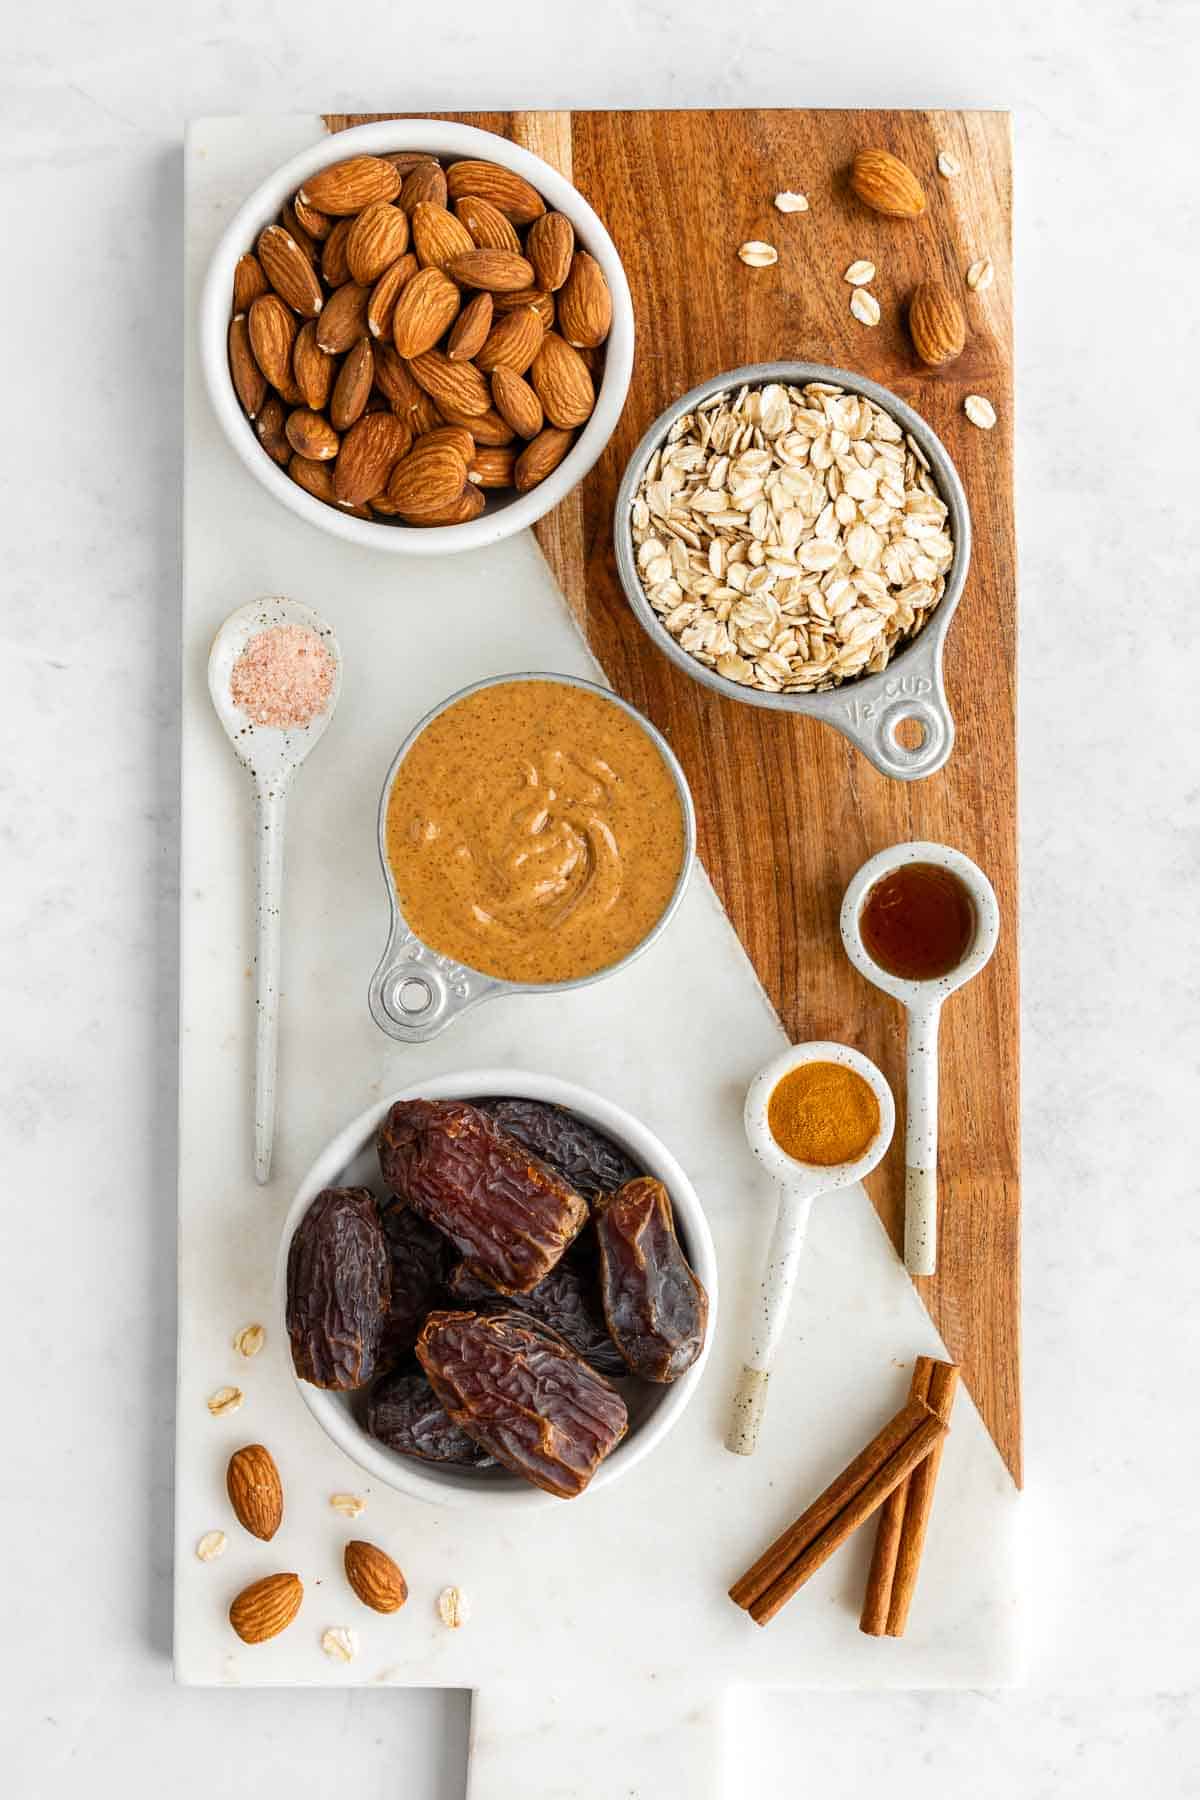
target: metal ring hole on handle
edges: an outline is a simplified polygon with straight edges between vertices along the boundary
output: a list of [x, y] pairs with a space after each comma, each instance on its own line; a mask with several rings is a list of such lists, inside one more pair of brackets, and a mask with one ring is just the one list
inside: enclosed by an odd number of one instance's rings
[[429, 1010], [435, 999], [429, 983], [425, 978], [415, 975], [407, 975], [398, 982], [394, 990], [394, 998], [399, 1011], [409, 1017], [420, 1016]]
[[886, 710], [880, 723], [878, 750], [882, 759], [897, 769], [908, 770], [923, 766], [937, 759], [944, 746], [947, 734], [944, 720], [938, 711], [922, 700], [900, 700]]

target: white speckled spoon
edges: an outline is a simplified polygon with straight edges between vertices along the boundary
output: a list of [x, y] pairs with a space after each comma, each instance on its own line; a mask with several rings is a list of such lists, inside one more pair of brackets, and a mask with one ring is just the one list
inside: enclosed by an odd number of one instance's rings
[[[848, 957], [873, 985], [900, 1001], [907, 1010], [907, 1115], [905, 1211], [905, 1265], [911, 1274], [928, 1277], [937, 1270], [938, 1037], [941, 1006], [946, 998], [981, 970], [993, 953], [999, 934], [1000, 915], [996, 896], [985, 874], [964, 854], [934, 842], [913, 841], [883, 850], [861, 867], [846, 890], [840, 917], [841, 936]], [[947, 975], [934, 979], [908, 980], [888, 973], [871, 958], [862, 941], [860, 923], [863, 904], [871, 888], [898, 867], [913, 863], [934, 864], [955, 874], [969, 892], [977, 921], [972, 944], [962, 962]]]
[[[879, 1069], [861, 1053], [836, 1042], [815, 1041], [791, 1047], [763, 1068], [750, 1083], [745, 1104], [744, 1127], [752, 1153], [780, 1188], [778, 1210], [765, 1270], [756, 1299], [750, 1351], [742, 1369], [726, 1445], [735, 1454], [750, 1455], [756, 1447], [771, 1370], [784, 1331], [812, 1203], [818, 1196], [852, 1185], [872, 1171], [888, 1149], [894, 1131], [895, 1109], [890, 1087]], [[796, 1067], [813, 1062], [835, 1062], [853, 1070], [869, 1084], [879, 1105], [879, 1129], [864, 1154], [853, 1162], [828, 1166], [800, 1163], [783, 1150], [768, 1127], [769, 1098], [780, 1081]]]
[[[256, 1037], [254, 1107], [254, 1173], [260, 1185], [269, 1180], [275, 1127], [279, 981], [286, 799], [293, 774], [323, 734], [335, 710], [341, 687], [341, 654], [331, 627], [309, 608], [279, 595], [253, 601], [231, 614], [218, 631], [210, 653], [208, 676], [213, 705], [237, 754], [254, 778], [256, 799], [257, 861], [256, 924]], [[292, 625], [316, 632], [334, 662], [334, 678], [328, 706], [305, 726], [287, 730], [256, 725], [234, 704], [231, 689], [232, 669], [250, 640], [261, 632], [283, 625]]]

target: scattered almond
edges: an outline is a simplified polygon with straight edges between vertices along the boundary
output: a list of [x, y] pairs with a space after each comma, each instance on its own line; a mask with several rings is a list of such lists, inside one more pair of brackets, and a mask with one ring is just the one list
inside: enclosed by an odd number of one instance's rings
[[966, 339], [965, 318], [957, 300], [941, 281], [928, 280], [918, 286], [909, 304], [908, 322], [913, 344], [920, 359], [930, 367], [938, 367], [955, 360], [962, 352]]
[[345, 1574], [351, 1588], [363, 1604], [375, 1611], [387, 1614], [399, 1610], [406, 1602], [408, 1591], [404, 1576], [396, 1563], [378, 1547], [361, 1540], [353, 1540], [346, 1545], [344, 1556]]
[[983, 395], [969, 394], [964, 398], [963, 409], [968, 419], [980, 429], [990, 430], [997, 424], [997, 417], [994, 407]]
[[283, 1489], [278, 1469], [269, 1451], [259, 1443], [240, 1448], [231, 1456], [227, 1469], [227, 1493], [236, 1517], [246, 1530], [259, 1539], [269, 1541], [278, 1529], [283, 1517]]
[[769, 267], [778, 262], [778, 253], [774, 246], [759, 240], [748, 240], [739, 247], [737, 254], [745, 265], [755, 268]]
[[235, 1598], [229, 1609], [230, 1624], [243, 1642], [253, 1645], [273, 1638], [289, 1626], [299, 1611], [303, 1598], [303, 1584], [296, 1573], [278, 1573], [266, 1577], [250, 1585]]
[[919, 217], [925, 210], [926, 201], [923, 189], [910, 168], [898, 158], [883, 149], [867, 149], [856, 154], [851, 169], [850, 186], [859, 199], [872, 210], [885, 216], [901, 218]]
[[850, 311], [859, 322], [871, 328], [879, 323], [881, 312], [877, 299], [865, 288], [855, 288], [850, 297]]
[[241, 1389], [235, 1386], [230, 1385], [219, 1388], [209, 1397], [207, 1402], [209, 1413], [216, 1418], [231, 1414], [240, 1408], [244, 1400], [244, 1395]]
[[220, 1557], [227, 1547], [226, 1533], [218, 1529], [207, 1532], [198, 1540], [195, 1551], [197, 1558], [203, 1562], [210, 1562]]

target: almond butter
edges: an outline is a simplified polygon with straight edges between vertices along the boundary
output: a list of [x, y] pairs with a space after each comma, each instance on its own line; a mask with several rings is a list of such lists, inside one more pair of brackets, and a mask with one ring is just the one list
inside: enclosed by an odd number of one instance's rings
[[493, 320], [494, 306], [492, 295], [487, 291], [476, 293], [460, 313], [447, 340], [446, 351], [451, 361], [471, 360], [482, 347], [488, 336]]
[[484, 160], [466, 159], [452, 164], [445, 174], [449, 196], [455, 200], [470, 195], [487, 200], [515, 225], [526, 225], [542, 215], [546, 209], [541, 197], [528, 181], [512, 170]]
[[468, 417], [487, 412], [490, 405], [490, 394], [484, 378], [471, 362], [453, 362], [440, 350], [432, 349], [408, 359], [409, 369], [414, 378], [442, 411], [447, 406]]
[[359, 340], [344, 357], [331, 395], [329, 411], [330, 422], [336, 431], [345, 432], [360, 418], [364, 411], [374, 383], [374, 356], [370, 339], [364, 337]]
[[533, 266], [536, 283], [544, 290], [554, 291], [562, 287], [570, 272], [575, 248], [575, 232], [570, 220], [560, 212], [547, 212], [532, 223], [526, 239], [525, 252]]
[[453, 257], [473, 250], [475, 246], [470, 234], [460, 220], [435, 201], [420, 201], [413, 209], [411, 219], [414, 250], [422, 267], [437, 267], [443, 269]]
[[[445, 443], [423, 444], [419, 439], [409, 454], [396, 464], [387, 485], [388, 496], [406, 517], [420, 521], [451, 505], [457, 499], [466, 483], [466, 462], [456, 449]], [[349, 1576], [349, 1549], [347, 1553], [347, 1572]]]
[[556, 333], [547, 332], [531, 367], [530, 380], [552, 425], [565, 430], [581, 424], [591, 415], [595, 402], [594, 384], [586, 365], [578, 352]]
[[502, 365], [491, 374], [491, 390], [496, 410], [521, 438], [532, 439], [542, 430], [544, 422], [543, 407], [535, 391], [522, 377]]
[[266, 398], [268, 384], [253, 352], [246, 315], [239, 313], [230, 322], [227, 337], [228, 362], [235, 392], [244, 412], [250, 420], [255, 419]]
[[446, 406], [444, 410], [445, 423], [466, 427], [477, 445], [498, 446], [512, 443], [515, 434], [511, 425], [491, 406], [484, 414], [469, 415], [456, 413], [452, 407]]
[[238, 1520], [249, 1533], [264, 1541], [270, 1541], [282, 1522], [284, 1506], [283, 1488], [277, 1465], [268, 1450], [262, 1444], [250, 1444], [234, 1452], [227, 1467], [227, 1490], [230, 1503]]
[[334, 472], [334, 492], [339, 503], [349, 506], [361, 505], [386, 490], [392, 470], [409, 449], [413, 434], [408, 423], [391, 412], [368, 413], [351, 427], [344, 438]]
[[916, 218], [925, 211], [926, 199], [918, 179], [906, 164], [885, 149], [867, 149], [857, 153], [853, 161], [850, 177], [850, 186], [859, 199], [872, 210], [884, 216], [900, 218]]
[[341, 287], [349, 278], [349, 268], [346, 256], [346, 246], [353, 223], [352, 217], [337, 220], [323, 246], [320, 264], [321, 275], [327, 286], [332, 288]]
[[292, 357], [293, 376], [305, 405], [314, 411], [322, 411], [327, 404], [334, 376], [334, 360], [317, 342], [315, 321], [309, 320], [300, 328], [294, 343]]
[[574, 256], [569, 274], [557, 300], [558, 329], [569, 344], [576, 348], [594, 348], [605, 341], [610, 331], [612, 319], [612, 300], [607, 281], [598, 263], [590, 254], [580, 251]]
[[298, 192], [291, 201], [292, 210], [299, 224], [315, 242], [325, 242], [334, 227], [334, 221], [330, 216], [303, 200]]
[[514, 470], [514, 484], [518, 492], [527, 492], [547, 477], [561, 462], [566, 455], [573, 440], [573, 432], [547, 427], [531, 442], [517, 459]]
[[487, 339], [475, 358], [478, 367], [485, 373], [490, 373], [503, 366], [520, 376], [527, 371], [540, 348], [544, 334], [542, 323], [535, 312], [528, 308], [523, 308], [496, 318]]
[[396, 348], [403, 357], [412, 358], [432, 349], [456, 318], [461, 306], [461, 294], [453, 282], [439, 268], [429, 267], [411, 278], [399, 296], [393, 314], [393, 337]]
[[445, 209], [448, 197], [446, 176], [437, 160], [429, 160], [418, 164], [406, 175], [399, 202], [410, 218], [417, 205], [424, 203], [433, 203]]
[[910, 301], [908, 313], [909, 330], [918, 356], [927, 366], [938, 367], [953, 361], [962, 353], [966, 339], [966, 324], [963, 312], [957, 300], [946, 285], [937, 280], [928, 280], [918, 286]]
[[268, 396], [254, 421], [255, 432], [267, 453], [278, 465], [286, 466], [292, 454], [292, 448], [286, 437], [284, 403], [276, 393]]
[[446, 264], [446, 271], [454, 280], [467, 286], [499, 293], [517, 292], [529, 287], [533, 280], [533, 267], [526, 258], [508, 251], [473, 248], [450, 258]]
[[323, 169], [303, 183], [298, 196], [302, 204], [314, 207], [327, 214], [340, 215], [357, 214], [372, 203], [392, 200], [401, 191], [401, 177], [392, 164], [384, 159], [368, 155], [358, 155]]
[[468, 467], [467, 480], [484, 489], [501, 489], [513, 487], [515, 455], [511, 447], [478, 447]]
[[454, 201], [454, 212], [463, 223], [476, 247], [505, 250], [521, 254], [521, 241], [512, 223], [491, 203], [477, 195], [466, 195]]
[[407, 250], [409, 239], [409, 219], [402, 209], [385, 202], [378, 202], [366, 208], [354, 218], [346, 243], [346, 257], [351, 277], [355, 282], [371, 286], [385, 270]]
[[556, 312], [555, 297], [543, 290], [528, 288], [509, 293], [496, 294], [495, 301], [497, 314], [527, 309], [533, 311], [546, 331], [554, 328]]
[[253, 303], [248, 316], [249, 338], [255, 359], [269, 383], [283, 393], [291, 386], [291, 356], [297, 325], [295, 315], [275, 293], [260, 295]]
[[274, 1638], [290, 1625], [297, 1615], [303, 1600], [303, 1584], [296, 1573], [278, 1573], [266, 1577], [250, 1585], [235, 1598], [229, 1609], [230, 1624], [241, 1640], [250, 1646]]
[[367, 308], [367, 322], [369, 334], [374, 338], [383, 339], [391, 337], [395, 304], [402, 289], [418, 270], [417, 257], [410, 252], [401, 257], [382, 274], [373, 286]]
[[288, 415], [285, 429], [288, 440], [297, 454], [314, 461], [330, 461], [338, 455], [340, 439], [328, 420], [321, 414], [306, 408], [298, 408]]
[[240, 257], [235, 267], [233, 290], [233, 314], [245, 313], [256, 298], [269, 290], [270, 285], [256, 256], [252, 253], [247, 253]]

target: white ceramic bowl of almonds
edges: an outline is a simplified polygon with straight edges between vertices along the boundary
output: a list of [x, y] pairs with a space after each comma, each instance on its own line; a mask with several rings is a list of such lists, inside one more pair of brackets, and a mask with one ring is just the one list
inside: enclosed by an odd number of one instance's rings
[[970, 557], [970, 519], [963, 488], [948, 453], [928, 424], [892, 392], [857, 374], [820, 365], [783, 362], [742, 367], [692, 389], [655, 421], [631, 458], [617, 497], [614, 537], [622, 585], [640, 622], [667, 656], [696, 680], [730, 698], [771, 710], [814, 715], [843, 733], [885, 774], [910, 781], [934, 773], [950, 756], [955, 734], [942, 679], [943, 643], [964, 586]]
[[[599, 457], [614, 430], [624, 404], [633, 364], [634, 318], [627, 282], [613, 242], [595, 212], [567, 180], [539, 157], [498, 136], [463, 125], [431, 120], [391, 120], [358, 127], [321, 141], [284, 164], [252, 193], [227, 227], [209, 265], [202, 296], [200, 323], [202, 363], [210, 398], [228, 442], [250, 473], [297, 517], [352, 543], [401, 553], [429, 555], [481, 547], [518, 532], [538, 520], [575, 487]], [[573, 229], [575, 245], [597, 263], [611, 297], [612, 323], [601, 349], [583, 351], [596, 365], [594, 409], [574, 433], [568, 450], [550, 471], [527, 491], [486, 487], [484, 510], [467, 522], [418, 526], [325, 502], [306, 490], [269, 454], [240, 402], [230, 370], [229, 342], [235, 270], [244, 254], [254, 250], [264, 229], [277, 220], [283, 207], [319, 172], [354, 157], [402, 157], [417, 152], [439, 159], [444, 168], [456, 162], [486, 162], [512, 172], [533, 186], [548, 210], [565, 216]], [[307, 320], [293, 307], [296, 337]], [[295, 393], [283, 411], [304, 405]], [[276, 435], [281, 455], [294, 450]], [[521, 452], [526, 444], [517, 436], [514, 447]], [[558, 446], [547, 445], [547, 461]], [[464, 287], [464, 302], [475, 291]]]

